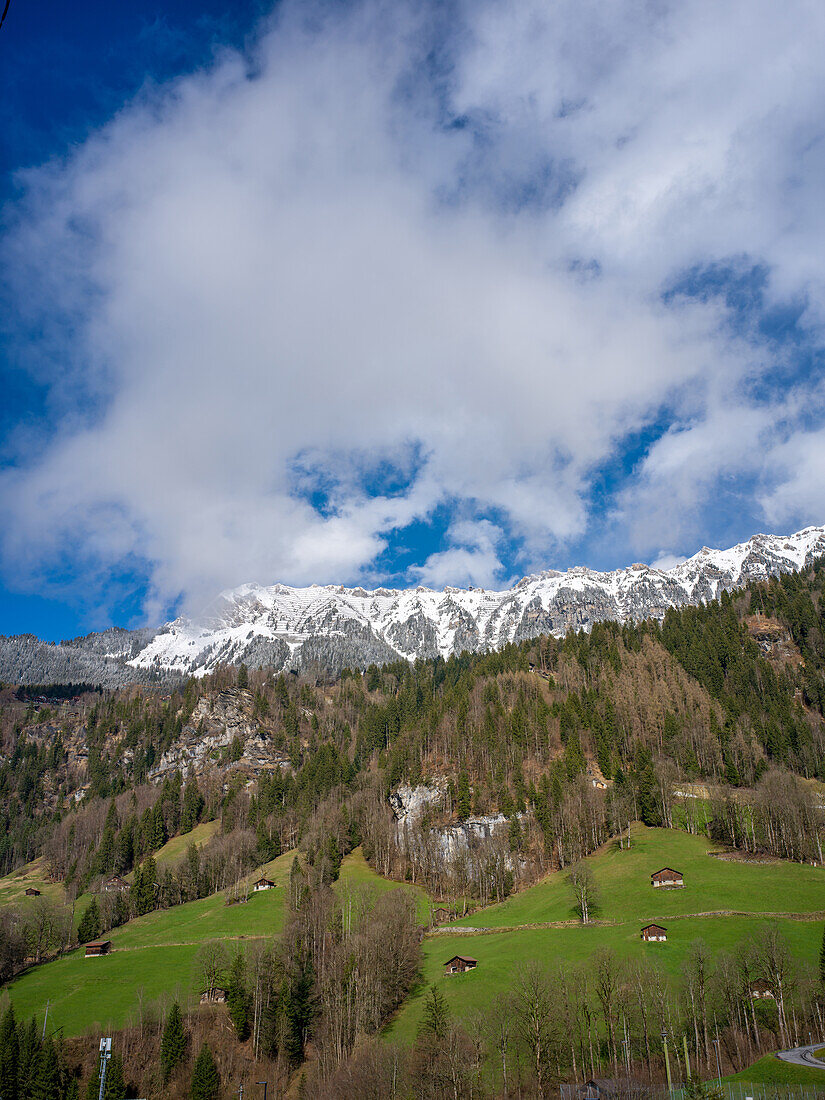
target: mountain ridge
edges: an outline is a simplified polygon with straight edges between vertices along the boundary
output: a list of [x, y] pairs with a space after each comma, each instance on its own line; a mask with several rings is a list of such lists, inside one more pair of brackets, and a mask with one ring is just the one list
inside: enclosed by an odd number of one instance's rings
[[724, 551], [707, 547], [670, 569], [662, 570], [640, 563], [604, 572], [580, 566], [529, 574], [507, 589], [456, 588], [369, 589], [336, 585], [298, 587], [249, 583], [222, 592], [197, 619], [183, 616], [159, 628], [130, 631], [118, 627], [52, 646], [29, 635], [0, 638], [0, 680], [23, 683], [85, 681], [115, 687], [130, 683], [166, 684], [190, 675], [202, 676], [224, 663], [300, 671], [312, 668], [336, 674], [341, 669], [496, 648], [543, 634], [563, 635], [570, 629], [588, 629], [603, 620], [630, 621], [663, 617], [668, 608], [707, 601], [750, 582], [803, 568], [825, 552], [825, 526], [812, 526], [789, 535], [758, 534]]

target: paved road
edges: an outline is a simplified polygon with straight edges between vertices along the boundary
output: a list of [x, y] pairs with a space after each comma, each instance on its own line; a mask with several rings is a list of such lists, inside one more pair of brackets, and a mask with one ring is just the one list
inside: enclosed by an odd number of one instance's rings
[[777, 1057], [791, 1063], [811, 1067], [819, 1068], [825, 1070], [825, 1062], [818, 1059], [813, 1056], [813, 1052], [825, 1046], [822, 1042], [816, 1043], [817, 1044], [802, 1046], [785, 1051], [777, 1052]]

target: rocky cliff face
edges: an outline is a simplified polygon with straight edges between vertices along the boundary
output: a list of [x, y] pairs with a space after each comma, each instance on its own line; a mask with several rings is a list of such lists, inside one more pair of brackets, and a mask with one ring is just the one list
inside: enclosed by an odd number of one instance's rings
[[[408, 847], [414, 847], [413, 827], [418, 826], [428, 811], [439, 812], [444, 810], [447, 804], [447, 779], [437, 778], [429, 785], [420, 785], [415, 787], [401, 786], [389, 795], [389, 801], [396, 819], [399, 839], [405, 835]], [[485, 841], [489, 841], [509, 823], [503, 814], [472, 816], [463, 821], [444, 825], [427, 827], [426, 832], [434, 841], [442, 856], [451, 861]]]
[[232, 769], [243, 773], [252, 778], [263, 772], [292, 768], [285, 753], [275, 747], [271, 734], [251, 717], [253, 699], [249, 692], [236, 689], [201, 698], [177, 741], [165, 753], [149, 773], [149, 779], [158, 780], [179, 769], [184, 777], [202, 774], [207, 768], [226, 764], [228, 751], [236, 739], [241, 743], [241, 754], [232, 764]]
[[813, 527], [789, 536], [758, 535], [726, 551], [705, 548], [670, 571], [639, 564], [610, 572], [596, 572], [583, 567], [532, 574], [505, 591], [418, 588], [413, 590], [349, 589], [338, 586], [299, 588], [248, 584], [224, 593], [197, 619], [179, 618], [156, 632], [109, 631], [51, 647], [29, 636], [0, 640], [0, 679], [12, 682], [85, 680], [112, 686], [139, 680], [163, 683], [180, 676], [202, 675], [221, 664], [246, 662], [250, 667], [303, 670], [317, 668], [336, 673], [342, 668], [495, 648], [545, 633], [562, 635], [569, 629], [588, 629], [601, 620], [633, 621], [663, 617], [667, 609], [717, 598], [722, 592], [784, 572], [800, 569], [825, 553], [825, 527]]

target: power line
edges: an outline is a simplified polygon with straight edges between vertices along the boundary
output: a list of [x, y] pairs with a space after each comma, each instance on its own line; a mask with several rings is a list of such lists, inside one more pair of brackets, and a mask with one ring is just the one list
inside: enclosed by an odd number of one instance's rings
[[6, 1], [2, 16], [0, 16], [0, 28], [1, 28], [5, 20], [9, 10], [11, 0], [6, 0]]

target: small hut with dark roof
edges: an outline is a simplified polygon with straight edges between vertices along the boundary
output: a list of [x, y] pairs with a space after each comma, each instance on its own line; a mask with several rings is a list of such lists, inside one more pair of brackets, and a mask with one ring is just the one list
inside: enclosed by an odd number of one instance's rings
[[471, 957], [458, 955], [453, 957], [444, 964], [445, 968], [445, 976], [461, 973], [476, 968], [478, 964], [476, 959]]

